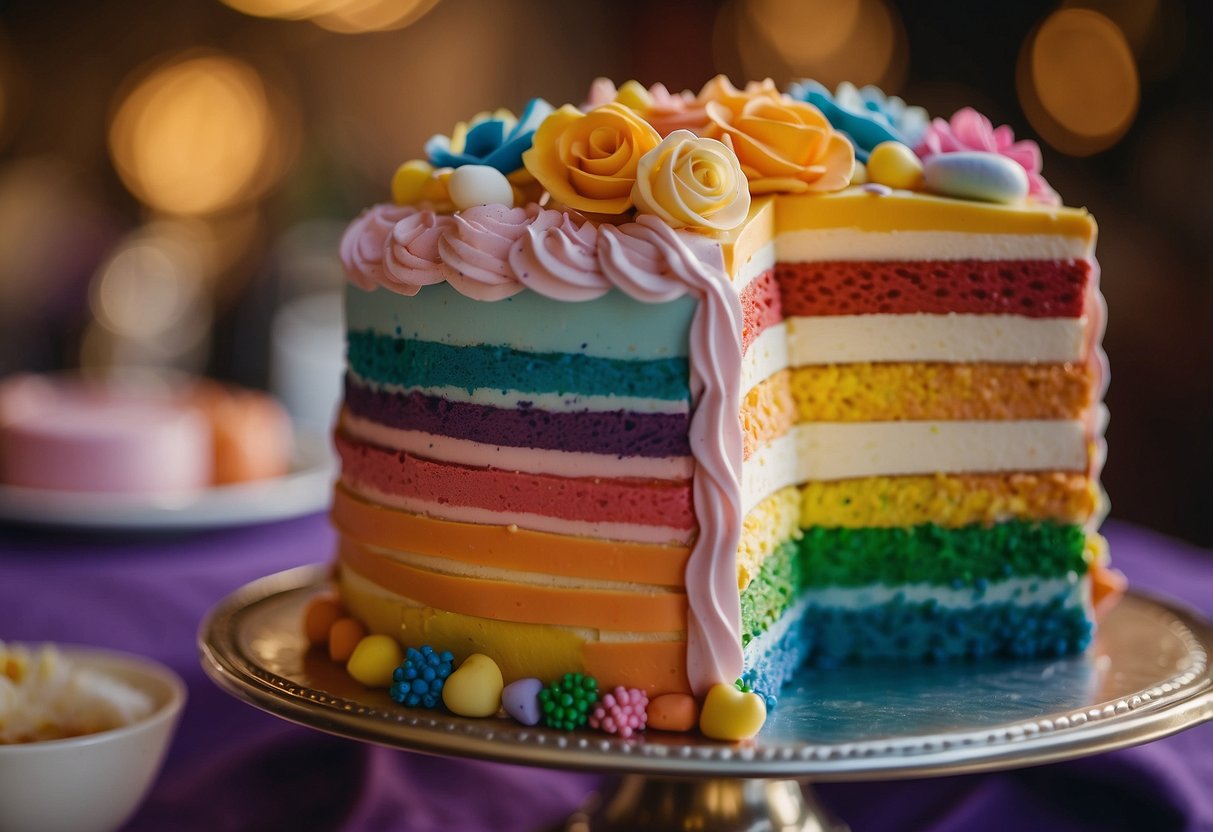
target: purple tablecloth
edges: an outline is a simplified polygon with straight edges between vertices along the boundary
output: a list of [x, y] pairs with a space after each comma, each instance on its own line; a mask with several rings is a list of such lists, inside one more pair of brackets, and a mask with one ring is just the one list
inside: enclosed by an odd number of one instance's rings
[[[0, 529], [0, 639], [18, 641], [50, 640], [104, 646], [148, 655], [174, 667], [188, 682], [190, 699], [167, 762], [151, 796], [129, 828], [133, 830], [241, 830], [248, 829], [531, 831], [559, 821], [606, 780], [596, 776], [425, 756], [364, 745], [289, 724], [234, 699], [208, 681], [198, 663], [194, 636], [202, 615], [223, 596], [254, 578], [296, 565], [328, 560], [334, 540], [323, 516], [317, 515], [272, 525], [183, 536], [136, 537], [46, 534], [11, 528]], [[817, 788], [824, 802], [856, 830], [1101, 830], [1213, 830], [1213, 723], [1149, 745], [1075, 761], [1001, 773], [885, 783], [825, 784]], [[1213, 616], [1213, 554], [1131, 526], [1109, 522], [1106, 528], [1116, 562], [1137, 586], [1167, 594]]]

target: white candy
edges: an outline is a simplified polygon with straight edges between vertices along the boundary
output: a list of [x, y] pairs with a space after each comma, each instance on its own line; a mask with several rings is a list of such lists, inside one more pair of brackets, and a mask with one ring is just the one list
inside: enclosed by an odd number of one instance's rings
[[934, 193], [952, 197], [1002, 203], [1014, 203], [1023, 200], [1028, 194], [1029, 186], [1027, 175], [1023, 168], [1013, 160], [994, 153], [970, 151], [936, 154], [925, 161], [923, 173], [926, 189]]
[[492, 167], [483, 165], [465, 165], [453, 170], [448, 181], [448, 191], [451, 200], [460, 211], [478, 205], [496, 204], [513, 205], [514, 197], [512, 187], [504, 174]]

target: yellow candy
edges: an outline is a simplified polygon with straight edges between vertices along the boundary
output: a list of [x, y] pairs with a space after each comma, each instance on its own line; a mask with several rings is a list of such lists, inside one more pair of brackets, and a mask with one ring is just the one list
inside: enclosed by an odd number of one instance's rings
[[864, 163], [857, 160], [850, 181], [850, 185], [855, 186], [861, 185], [869, 182], [869, 177], [866, 165]]
[[369, 635], [360, 640], [354, 650], [346, 666], [347, 672], [356, 680], [367, 687], [374, 688], [385, 688], [391, 685], [394, 670], [403, 662], [403, 653], [398, 643], [388, 635]]
[[921, 184], [923, 176], [923, 164], [909, 147], [899, 142], [887, 141], [878, 145], [872, 150], [867, 163], [867, 176], [870, 181], [897, 189], [915, 189]]
[[504, 685], [501, 672], [497, 665], [490, 657], [480, 653], [469, 656], [446, 680], [442, 689], [443, 702], [452, 713], [468, 717], [487, 717], [496, 714], [500, 707], [501, 696]]
[[700, 730], [706, 736], [713, 739], [732, 741], [748, 739], [756, 735], [766, 720], [766, 708], [764, 700], [755, 693], [744, 693], [727, 684], [717, 684], [710, 688], [700, 714]]
[[423, 200], [426, 186], [430, 181], [434, 169], [428, 162], [421, 160], [412, 160], [401, 165], [394, 174], [391, 186], [393, 201], [399, 205], [411, 205]]

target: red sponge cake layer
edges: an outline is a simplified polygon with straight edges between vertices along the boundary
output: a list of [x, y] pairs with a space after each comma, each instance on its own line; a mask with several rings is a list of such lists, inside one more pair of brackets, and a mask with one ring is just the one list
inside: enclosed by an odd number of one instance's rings
[[817, 316], [871, 314], [952, 313], [1017, 315], [1035, 318], [1079, 318], [1091, 270], [1089, 262], [1065, 260], [950, 261], [846, 261], [778, 264], [776, 274], [781, 290], [784, 316]]

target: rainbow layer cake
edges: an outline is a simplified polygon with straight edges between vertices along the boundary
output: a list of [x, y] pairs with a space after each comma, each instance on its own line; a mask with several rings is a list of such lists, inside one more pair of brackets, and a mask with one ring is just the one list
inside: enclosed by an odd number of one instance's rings
[[1083, 650], [1093, 635], [1095, 600], [1114, 585], [1099, 536], [1106, 368], [1099, 345], [1105, 318], [1093, 252], [1096, 228], [1086, 210], [1064, 207], [1041, 177], [1039, 152], [969, 109], [940, 120], [874, 90], [800, 84], [783, 94], [768, 82], [738, 90], [719, 77], [697, 95], [598, 82], [582, 108], [532, 101], [521, 115], [483, 114], [426, 144], [427, 160], [403, 164], [393, 182], [393, 201], [364, 211], [346, 233], [348, 373], [335, 441], [343, 464], [332, 513], [340, 538], [335, 581], [345, 610], [371, 632], [390, 635], [405, 646], [490, 656], [506, 681], [584, 672], [604, 686], [705, 695], [714, 685], [737, 683], [773, 695], [799, 665], [882, 659], [919, 661], [1061, 655]]

